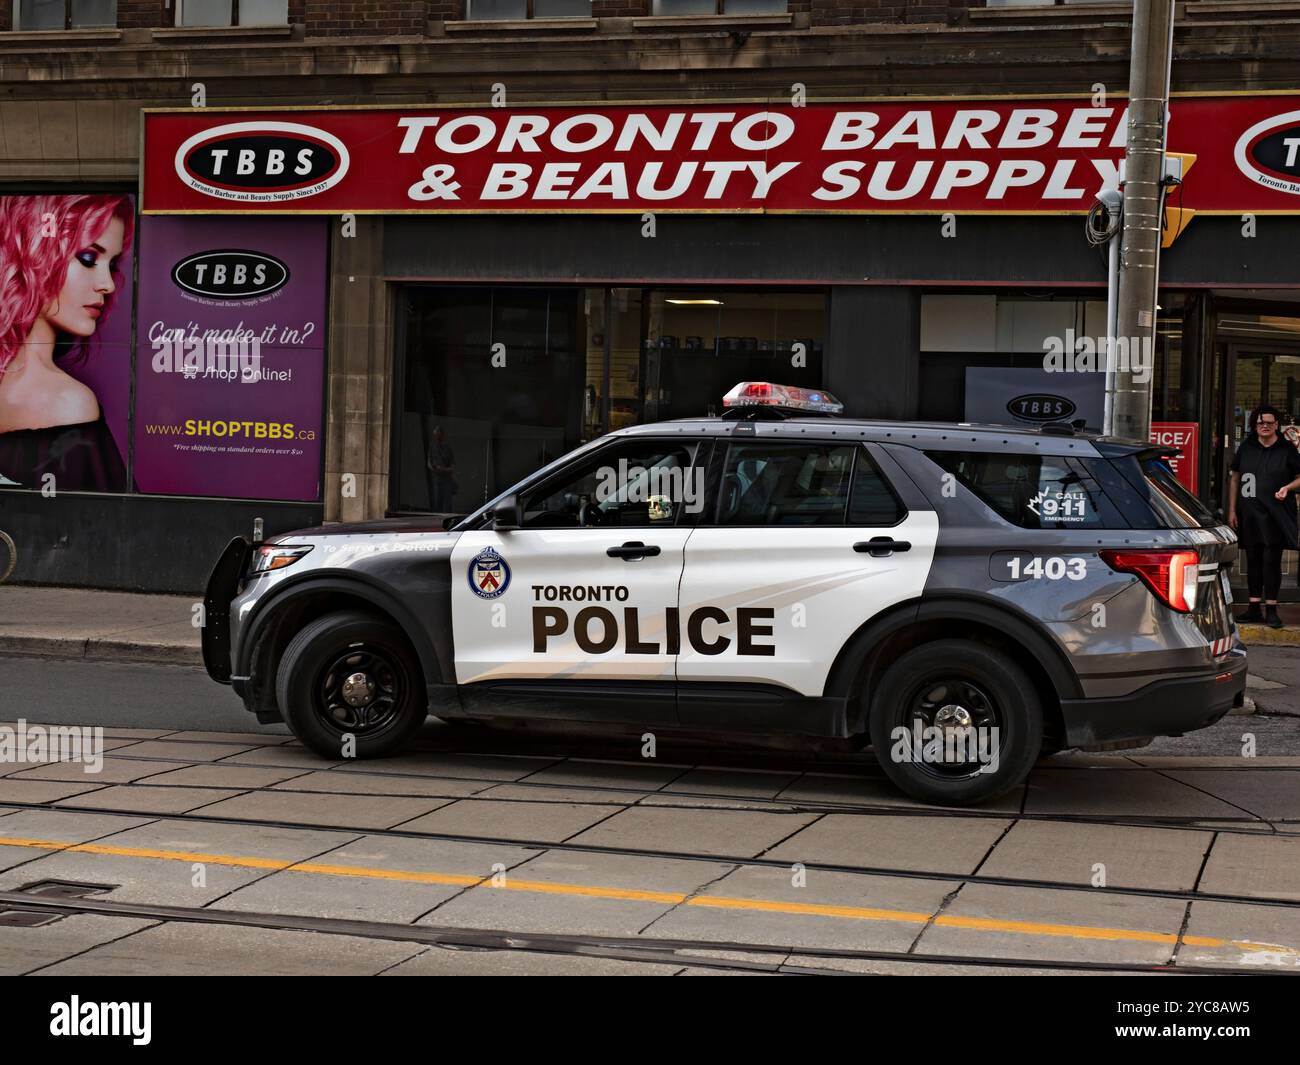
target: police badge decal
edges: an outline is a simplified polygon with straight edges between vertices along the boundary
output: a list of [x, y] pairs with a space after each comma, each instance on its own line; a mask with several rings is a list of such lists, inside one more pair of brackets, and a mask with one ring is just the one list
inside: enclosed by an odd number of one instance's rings
[[492, 599], [500, 597], [508, 587], [510, 580], [510, 568], [502, 556], [493, 547], [487, 547], [470, 561], [468, 569], [468, 581], [471, 589], [479, 598]]

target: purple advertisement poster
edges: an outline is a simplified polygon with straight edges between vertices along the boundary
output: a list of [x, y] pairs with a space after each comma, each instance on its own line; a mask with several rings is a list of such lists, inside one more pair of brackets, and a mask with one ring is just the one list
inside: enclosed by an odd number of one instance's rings
[[206, 219], [146, 217], [141, 220], [139, 302], [137, 310], [134, 437], [134, 478], [139, 492], [313, 502], [320, 498], [327, 234], [324, 220], [288, 218]]
[[126, 490], [132, 305], [132, 253], [136, 242], [134, 196], [116, 194], [0, 195], [0, 486], [57, 491], [120, 492]]

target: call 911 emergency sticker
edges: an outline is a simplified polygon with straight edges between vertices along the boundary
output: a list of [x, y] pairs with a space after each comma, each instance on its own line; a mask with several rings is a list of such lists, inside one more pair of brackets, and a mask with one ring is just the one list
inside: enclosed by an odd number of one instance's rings
[[487, 547], [470, 561], [468, 572], [468, 579], [471, 590], [480, 598], [493, 599], [500, 597], [508, 587], [511, 575], [509, 566], [501, 555], [491, 547]]

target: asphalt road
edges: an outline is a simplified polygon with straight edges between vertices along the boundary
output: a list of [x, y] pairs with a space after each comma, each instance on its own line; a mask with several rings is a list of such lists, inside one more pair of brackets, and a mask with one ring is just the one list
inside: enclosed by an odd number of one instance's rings
[[95, 661], [37, 656], [0, 656], [0, 719], [15, 720], [21, 717], [34, 722], [143, 728], [278, 733], [288, 731], [282, 726], [260, 726], [231, 689], [212, 682], [200, 667]]
[[[26, 719], [35, 722], [210, 731], [285, 733], [284, 726], [259, 726], [230, 689], [213, 683], [201, 669], [179, 666], [93, 661], [34, 656], [0, 656], [0, 720]], [[1159, 739], [1143, 750], [1148, 754], [1240, 756], [1245, 733], [1253, 734], [1257, 756], [1300, 755], [1300, 708], [1300, 648], [1260, 648], [1252, 652], [1252, 671], [1286, 686], [1253, 692], [1265, 712], [1248, 716], [1229, 716], [1215, 726], [1180, 738]]]

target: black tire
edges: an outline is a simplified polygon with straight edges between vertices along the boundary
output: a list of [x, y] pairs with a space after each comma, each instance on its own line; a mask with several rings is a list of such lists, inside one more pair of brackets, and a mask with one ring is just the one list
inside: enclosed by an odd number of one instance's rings
[[[276, 681], [277, 700], [286, 724], [305, 746], [327, 758], [345, 757], [345, 735], [355, 737], [354, 758], [382, 757], [400, 751], [423, 725], [428, 711], [427, 691], [421, 667], [403, 632], [394, 624], [358, 611], [342, 611], [323, 616], [305, 626], [291, 640], [280, 661]], [[348, 679], [359, 676], [365, 680], [345, 686]]]
[[[890, 666], [869, 698], [869, 729], [876, 756], [886, 775], [905, 793], [923, 802], [946, 805], [970, 805], [994, 799], [1025, 781], [1042, 747], [1043, 721], [1040, 699], [1030, 677], [1004, 654], [979, 642], [952, 639], [923, 644], [903, 654]], [[903, 726], [910, 741], [916, 736], [916, 725], [942, 727], [944, 720], [955, 723], [952, 728], [969, 736], [971, 727], [998, 727], [996, 771], [986, 771], [994, 760], [941, 764], [925, 758], [908, 759], [916, 743], [904, 741], [894, 730]], [[991, 754], [993, 733], [986, 732], [984, 753]]]
[[0, 583], [4, 582], [13, 572], [17, 563], [17, 551], [15, 543], [7, 533], [0, 531]]

